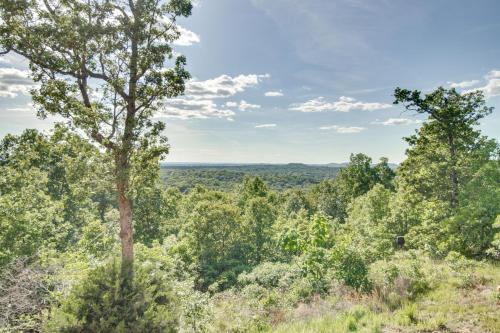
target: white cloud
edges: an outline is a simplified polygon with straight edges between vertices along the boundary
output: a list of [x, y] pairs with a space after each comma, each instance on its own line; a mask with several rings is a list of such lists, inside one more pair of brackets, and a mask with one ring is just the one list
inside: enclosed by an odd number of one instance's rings
[[396, 126], [403, 125], [418, 124], [422, 122], [419, 120], [414, 120], [406, 118], [390, 118], [384, 121], [375, 121], [371, 123], [374, 124], [378, 124], [386, 126]]
[[9, 97], [13, 98], [20, 94], [28, 94], [30, 89], [36, 86], [29, 76], [29, 72], [21, 70], [14, 68], [0, 68], [0, 97]]
[[484, 87], [478, 88], [479, 89], [483, 91], [486, 97], [490, 97], [499, 96], [500, 94], [500, 78], [491, 78]]
[[179, 31], [180, 35], [180, 37], [176, 40], [175, 40], [173, 44], [175, 45], [182, 46], [190, 46], [196, 43], [200, 43], [200, 36], [195, 33], [181, 26], [177, 26], [177, 30]]
[[366, 129], [363, 127], [349, 126], [351, 127], [345, 127], [334, 125], [330, 125], [332, 126], [323, 126], [318, 129], [323, 130], [334, 130], [338, 133], [343, 134], [347, 134], [358, 133]]
[[233, 111], [223, 108], [218, 107], [218, 105], [211, 100], [198, 100], [179, 98], [178, 98], [167, 101], [158, 115], [161, 116], [184, 119], [195, 119], [218, 118], [225, 118], [232, 121], [232, 117], [235, 113]]
[[453, 82], [448, 82], [451, 88], [457, 88], [462, 89], [471, 87], [479, 83], [481, 81], [477, 80], [469, 80], [471, 81]]
[[380, 109], [384, 109], [392, 107], [392, 104], [378, 103], [369, 103], [358, 101], [354, 98], [350, 97], [341, 96], [338, 101], [333, 102], [329, 102], [323, 97], [319, 97], [308, 101], [303, 103], [295, 103], [290, 106], [290, 110], [304, 112], [322, 112], [326, 111], [349, 112], [353, 110], [361, 110], [370, 111]]
[[[484, 76], [485, 84], [482, 86], [461, 91], [463, 95], [464, 94], [476, 91], [483, 91], [485, 97], [488, 98], [496, 96], [500, 96], [500, 70], [492, 70]], [[480, 83], [478, 80], [474, 80], [470, 81], [464, 81], [467, 82], [478, 81], [474, 84]]]
[[280, 91], [269, 91], [264, 94], [267, 97], [279, 97], [283, 96], [283, 93]]
[[219, 98], [228, 98], [251, 87], [258, 85], [263, 79], [271, 77], [269, 74], [260, 75], [254, 74], [244, 75], [240, 75], [233, 77], [225, 74], [215, 78], [203, 81], [199, 81], [193, 80], [188, 82], [186, 85], [185, 95], [186, 95], [192, 98], [204, 99]]
[[259, 109], [261, 107], [260, 105], [247, 103], [246, 101], [242, 100], [241, 99], [239, 106], [238, 105], [239, 110], [244, 111], [250, 110], [253, 109]]
[[233, 101], [229, 101], [222, 105], [219, 105], [213, 100], [217, 98], [228, 98], [246, 90], [247, 88], [255, 86], [264, 79], [270, 77], [269, 74], [259, 75], [255, 74], [232, 76], [226, 75], [222, 75], [213, 79], [203, 81], [193, 80], [189, 81], [186, 85], [185, 95], [179, 98], [167, 100], [159, 115], [184, 119], [189, 119], [224, 118], [231, 121], [235, 113], [231, 108], [237, 108], [243, 111], [260, 108], [260, 105], [252, 104], [242, 100], [238, 103]]
[[500, 78], [500, 70], [493, 70], [489, 72], [485, 77], [487, 79], [491, 79]]
[[462, 93], [466, 93], [479, 90], [483, 91], [486, 98], [492, 97], [500, 95], [500, 71], [498, 70], [492, 70], [485, 76], [486, 82], [487, 83], [483, 86], [465, 91]]
[[274, 128], [278, 125], [274, 124], [258, 124], [260, 125], [256, 125], [255, 128]]
[[233, 101], [228, 101], [230, 102], [226, 102], [225, 105], [228, 107], [234, 108], [238, 106], [238, 103]]
[[231, 108], [237, 108], [241, 111], [246, 111], [252, 109], [258, 109], [262, 106], [261, 105], [253, 104], [249, 103], [244, 100], [241, 100], [239, 104], [237, 102], [231, 101], [225, 103], [225, 106]]

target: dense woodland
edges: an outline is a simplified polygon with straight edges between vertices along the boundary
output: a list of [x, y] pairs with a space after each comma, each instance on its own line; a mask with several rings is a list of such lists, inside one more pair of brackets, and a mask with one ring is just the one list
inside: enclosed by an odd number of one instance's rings
[[281, 190], [295, 188], [308, 188], [319, 183], [324, 179], [334, 178], [340, 167], [338, 166], [320, 165], [307, 165], [299, 163], [290, 163], [285, 165], [271, 164], [224, 165], [173, 165], [165, 164], [161, 165], [160, 176], [166, 186], [179, 188], [182, 193], [199, 185], [202, 185], [211, 189], [224, 190], [235, 190], [243, 181], [246, 175], [255, 176], [259, 176], [267, 185], [270, 189], [277, 190]]
[[[348, 164], [340, 169], [293, 165], [272, 172], [212, 170], [208, 173], [162, 170], [159, 165], [168, 153], [163, 123], [151, 120], [162, 99], [181, 95], [189, 75], [184, 68], [186, 60], [169, 46], [179, 36], [174, 19], [190, 15], [191, 1], [131, 1], [127, 4], [113, 1], [17, 1], [0, 3], [0, 53], [14, 52], [29, 60], [37, 86], [31, 94], [40, 115], [57, 114], [66, 119], [47, 134], [30, 128], [19, 135], [7, 135], [0, 141], [0, 332], [485, 332], [499, 332], [500, 324], [500, 147], [496, 141], [481, 134], [478, 124], [494, 110], [487, 105], [481, 90], [462, 94], [453, 89], [438, 88], [428, 93], [396, 88], [393, 102], [427, 118], [418, 129], [403, 139], [407, 142], [406, 159], [394, 170], [386, 158], [376, 161], [361, 153], [353, 153]], [[94, 100], [95, 85], [103, 88], [100, 101]]]

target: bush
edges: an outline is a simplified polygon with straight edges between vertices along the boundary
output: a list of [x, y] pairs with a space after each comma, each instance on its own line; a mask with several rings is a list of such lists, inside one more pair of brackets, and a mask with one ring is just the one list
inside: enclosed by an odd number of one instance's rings
[[486, 283], [485, 278], [477, 273], [476, 270], [479, 266], [479, 263], [475, 261], [467, 259], [462, 255], [456, 252], [451, 251], [445, 259], [446, 262], [449, 266], [452, 272], [452, 275], [456, 278], [458, 282], [458, 286], [461, 288], [469, 289], [474, 287]]
[[301, 272], [300, 268], [295, 265], [286, 263], [278, 263], [266, 262], [255, 267], [251, 272], [243, 273], [238, 276], [238, 285], [243, 286], [252, 284], [256, 284], [265, 288], [272, 288], [277, 287], [282, 288], [286, 288], [291, 285], [293, 281], [300, 277]]
[[53, 310], [46, 322], [45, 328], [47, 332], [168, 332], [176, 332], [178, 327], [179, 309], [179, 302], [166, 275], [137, 264], [133, 281], [129, 286], [125, 286], [122, 279], [120, 266], [114, 261], [110, 264], [99, 267], [92, 271], [84, 281], [73, 288], [68, 297], [64, 299], [61, 305]]
[[433, 264], [428, 257], [424, 256], [421, 252], [414, 251], [410, 251], [405, 253], [400, 253], [389, 259], [375, 262], [370, 266], [369, 273], [369, 277], [372, 284], [374, 293], [378, 296], [392, 308], [396, 308], [407, 300], [411, 300], [433, 288], [438, 278], [434, 275]]
[[332, 251], [332, 261], [334, 269], [334, 274], [337, 279], [346, 285], [361, 291], [369, 291], [371, 288], [371, 284], [368, 278], [368, 267], [364, 259], [359, 252], [352, 248], [339, 245]]

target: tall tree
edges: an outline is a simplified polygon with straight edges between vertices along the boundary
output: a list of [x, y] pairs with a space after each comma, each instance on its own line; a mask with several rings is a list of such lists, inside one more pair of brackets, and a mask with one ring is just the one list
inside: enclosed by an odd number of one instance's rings
[[357, 197], [367, 192], [377, 183], [378, 179], [376, 171], [372, 166], [372, 159], [368, 156], [361, 153], [351, 154], [349, 164], [340, 170], [336, 178], [336, 181], [340, 189], [348, 202]]
[[[412, 91], [399, 88], [395, 89], [395, 104], [403, 103], [407, 110], [428, 115], [428, 120], [419, 132], [421, 136], [412, 136], [406, 139], [415, 150], [430, 149], [429, 144], [444, 147], [446, 152], [444, 156], [449, 188], [448, 192], [450, 205], [454, 209], [458, 204], [460, 180], [458, 168], [461, 153], [475, 147], [479, 137], [479, 132], [474, 129], [480, 119], [491, 113], [494, 108], [485, 106], [483, 93], [478, 91], [462, 94], [453, 89], [445, 89], [440, 87], [434, 91], [422, 97], [420, 91], [416, 90]], [[432, 151], [439, 152], [439, 147], [435, 146]]]
[[0, 2], [0, 54], [13, 52], [27, 59], [37, 88], [31, 91], [40, 116], [44, 117], [48, 114], [56, 114], [65, 118], [68, 125], [100, 145], [114, 157], [115, 184], [120, 215], [120, 236], [122, 244], [122, 267], [124, 275], [131, 276], [133, 272], [133, 216], [130, 189], [131, 165], [162, 156], [168, 152], [166, 138], [161, 134], [165, 124], [150, 120], [165, 98], [174, 97], [183, 93], [185, 80], [189, 79], [189, 73], [184, 69], [186, 57], [180, 56], [175, 57], [171, 43], [181, 36], [175, 19], [190, 16], [192, 5], [189, 0], [12, 0]]

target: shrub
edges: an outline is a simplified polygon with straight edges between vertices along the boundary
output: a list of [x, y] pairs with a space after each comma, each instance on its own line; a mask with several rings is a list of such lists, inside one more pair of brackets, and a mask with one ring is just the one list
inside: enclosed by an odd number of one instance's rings
[[361, 291], [369, 291], [371, 288], [371, 284], [368, 278], [368, 267], [365, 261], [359, 253], [359, 252], [352, 248], [339, 245], [332, 252], [332, 256], [331, 256], [334, 269], [334, 276], [340, 281], [349, 286]]
[[449, 266], [452, 272], [452, 274], [458, 281], [458, 287], [468, 289], [486, 283], [485, 278], [477, 273], [476, 270], [480, 264], [477, 262], [466, 258], [457, 252], [451, 251], [445, 259], [446, 262]]
[[244, 286], [252, 284], [256, 284], [265, 288], [272, 288], [277, 287], [286, 288], [292, 284], [292, 282], [300, 276], [301, 272], [300, 268], [295, 265], [286, 263], [278, 263], [266, 262], [257, 266], [251, 271], [247, 273], [243, 273], [238, 276], [238, 283], [240, 286]]
[[45, 331], [50, 332], [176, 332], [178, 327], [179, 309], [179, 302], [172, 289], [172, 285], [166, 275], [141, 265], [136, 265], [135, 276], [130, 286], [125, 286], [121, 277], [120, 266], [114, 261], [109, 264], [97, 268], [91, 272], [83, 282], [75, 286], [59, 307], [53, 310], [46, 322]]
[[369, 277], [372, 284], [374, 293], [378, 296], [392, 308], [399, 307], [405, 300], [411, 300], [433, 288], [437, 279], [433, 274], [433, 265], [429, 258], [424, 256], [422, 252], [412, 251], [396, 254], [392, 259], [377, 261], [370, 266], [369, 273]]

